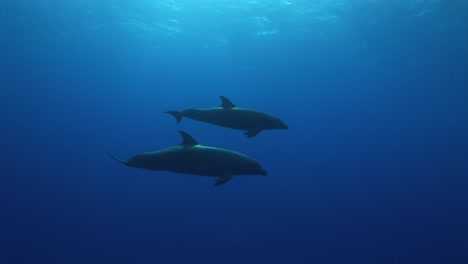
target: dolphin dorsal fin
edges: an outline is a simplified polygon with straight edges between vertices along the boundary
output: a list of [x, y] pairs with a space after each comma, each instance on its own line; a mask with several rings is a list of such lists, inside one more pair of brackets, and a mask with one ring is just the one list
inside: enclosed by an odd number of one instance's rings
[[220, 96], [220, 97], [222, 101], [221, 107], [225, 108], [226, 109], [230, 109], [235, 107], [237, 106], [233, 104], [229, 99], [224, 96]]
[[200, 144], [189, 134], [181, 130], [179, 130], [179, 132], [181, 135], [183, 140], [181, 144], [181, 145], [186, 146], [192, 146]]

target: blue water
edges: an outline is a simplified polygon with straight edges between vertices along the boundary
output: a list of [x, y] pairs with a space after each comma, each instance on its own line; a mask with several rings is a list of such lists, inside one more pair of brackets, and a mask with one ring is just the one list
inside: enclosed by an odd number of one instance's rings
[[[468, 2], [464, 0], [308, 0], [185, 0], [0, 0], [0, 154], [0, 264], [41, 263], [49, 264], [116, 263], [256, 263], [468, 263]], [[178, 129], [184, 129], [202, 144], [236, 150], [257, 159], [270, 174], [266, 176], [236, 177], [223, 186], [213, 187], [213, 178], [141, 170], [122, 166], [105, 155], [107, 150], [123, 158], [181, 143]], [[240, 132], [185, 119], [179, 124], [163, 111], [219, 106], [219, 95], [225, 95], [240, 107], [250, 108], [276, 115], [289, 125], [289, 130], [264, 131], [250, 140]]]

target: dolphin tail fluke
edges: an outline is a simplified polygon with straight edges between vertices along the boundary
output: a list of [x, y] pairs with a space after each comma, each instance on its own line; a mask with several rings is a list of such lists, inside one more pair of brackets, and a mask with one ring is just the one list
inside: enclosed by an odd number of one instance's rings
[[113, 159], [123, 164], [128, 166], [128, 161], [117, 158], [110, 153], [108, 152], [106, 152], [107, 155]]
[[175, 118], [176, 118], [178, 124], [179, 122], [180, 124], [181, 119], [182, 121], [183, 115], [181, 112], [177, 111], [167, 111], [164, 113], [167, 113], [171, 115]]

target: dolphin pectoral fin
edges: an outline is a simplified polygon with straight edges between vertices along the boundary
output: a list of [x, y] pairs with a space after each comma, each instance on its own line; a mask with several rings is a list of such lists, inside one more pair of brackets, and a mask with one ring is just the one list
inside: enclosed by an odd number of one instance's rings
[[224, 184], [233, 178], [233, 175], [231, 174], [226, 174], [222, 176], [217, 179], [214, 185], [217, 186]]
[[247, 138], [251, 138], [254, 137], [261, 132], [261, 129], [251, 129], [253, 130], [249, 130], [244, 133], [247, 137]]
[[163, 113], [167, 113], [171, 115], [175, 118], [176, 118], [178, 124], [179, 122], [180, 124], [181, 119], [182, 121], [183, 115], [181, 112], [177, 111], [167, 111]]
[[220, 97], [222, 101], [221, 107], [225, 109], [230, 109], [235, 107], [237, 106], [233, 104], [229, 99], [224, 96], [220, 96]]

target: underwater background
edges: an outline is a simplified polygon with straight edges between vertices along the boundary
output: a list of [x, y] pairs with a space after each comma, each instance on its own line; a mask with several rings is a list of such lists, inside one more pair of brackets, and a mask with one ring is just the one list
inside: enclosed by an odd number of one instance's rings
[[[354, 263], [468, 263], [468, 0], [139, 0], [0, 0], [0, 264], [39, 263]], [[179, 128], [189, 133], [202, 144], [231, 149], [256, 158], [268, 172], [269, 176], [238, 176], [223, 186], [213, 187], [214, 178], [128, 168], [107, 157], [106, 150], [124, 159], [140, 153], [180, 144]], [[264, 131], [249, 140], [241, 132], [185, 119], [179, 124], [163, 111], [219, 106], [222, 94], [238, 106], [262, 111], [280, 117], [291, 129]]]

